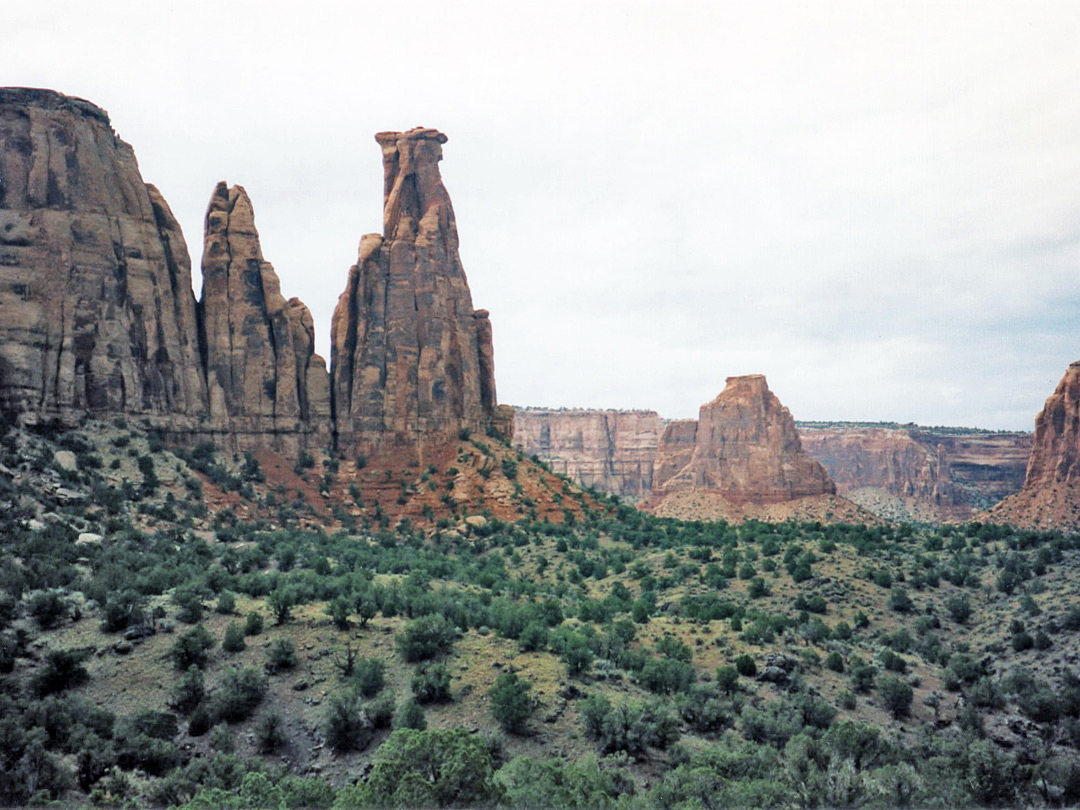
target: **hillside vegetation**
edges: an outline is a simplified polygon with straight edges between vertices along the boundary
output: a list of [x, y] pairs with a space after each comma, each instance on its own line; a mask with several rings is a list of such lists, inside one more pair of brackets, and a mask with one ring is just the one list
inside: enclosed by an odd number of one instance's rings
[[[937, 527], [685, 522], [649, 516], [596, 493], [583, 493], [493, 439], [463, 436], [452, 457], [418, 469], [377, 471], [406, 504], [427, 492], [416, 513], [394, 514], [337, 472], [358, 460], [311, 458], [278, 475], [258, 458], [201, 448], [178, 451], [126, 424], [36, 434], [4, 427], [0, 460], [0, 803], [110, 806], [635, 808], [1064, 806], [1080, 803], [1080, 597], [1075, 570], [1080, 561], [1080, 536], [976, 524]], [[455, 482], [466, 464], [478, 472], [468, 483], [502, 509], [470, 509]]]

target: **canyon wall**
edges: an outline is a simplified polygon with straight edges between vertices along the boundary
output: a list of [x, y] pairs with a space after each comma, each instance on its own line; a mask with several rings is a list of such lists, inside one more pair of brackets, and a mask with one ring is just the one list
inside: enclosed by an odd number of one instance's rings
[[964, 519], [1020, 489], [1031, 445], [1031, 434], [892, 425], [799, 424], [804, 449], [828, 469], [840, 493], [873, 511], [901, 520], [923, 520]]
[[536, 456], [550, 465], [554, 472], [567, 476], [580, 485], [636, 500], [647, 498], [652, 489], [653, 465], [663, 424], [656, 412], [648, 411], [518, 408], [514, 412], [513, 443], [526, 454]]

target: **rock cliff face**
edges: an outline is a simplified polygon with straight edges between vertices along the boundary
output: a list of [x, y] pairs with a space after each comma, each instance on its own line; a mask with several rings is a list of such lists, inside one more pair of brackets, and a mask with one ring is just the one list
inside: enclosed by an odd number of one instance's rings
[[365, 237], [333, 322], [333, 388], [323, 360], [315, 352], [311, 312], [297, 299], [285, 300], [275, 271], [262, 255], [251, 202], [243, 187], [216, 186], [206, 215], [202, 297], [197, 304], [192, 293], [190, 259], [179, 226], [158, 191], [142, 182], [133, 150], [112, 132], [107, 113], [91, 104], [49, 90], [0, 89], [0, 409], [25, 422], [57, 420], [71, 425], [86, 417], [135, 416], [178, 441], [212, 440], [235, 449], [263, 448], [294, 455], [307, 448], [328, 448], [335, 439], [342, 448], [363, 453], [454, 439], [463, 428], [512, 433], [512, 409], [496, 406], [491, 323], [485, 310], [474, 310], [460, 258], [453, 210], [437, 169], [446, 136], [426, 129], [378, 134], [385, 167], [384, 234]]
[[1034, 439], [1023, 485], [1020, 491], [996, 506], [987, 515], [988, 519], [1027, 527], [1075, 530], [1080, 527], [1080, 360], [1069, 366], [1063, 378], [1036, 419]]
[[909, 520], [938, 520], [967, 517], [1020, 489], [1031, 442], [1031, 434], [949, 430], [903, 426], [866, 426], [856, 425], [799, 425], [803, 448], [826, 467], [841, 493], [861, 505], [891, 518]]
[[580, 485], [634, 499], [646, 499], [652, 488], [653, 466], [660, 434], [663, 428], [661, 418], [653, 411], [556, 410], [530, 408], [514, 410], [514, 444], [527, 454], [537, 456], [549, 464], [555, 472], [565, 475]]
[[475, 310], [458, 253], [458, 236], [452, 207], [438, 169], [446, 136], [434, 130], [419, 128], [404, 132], [384, 132], [375, 136], [384, 154], [384, 234], [363, 236], [356, 265], [350, 269], [346, 290], [341, 295], [333, 316], [331, 358], [331, 402], [338, 448], [348, 453], [374, 454], [388, 448], [444, 442], [464, 428], [483, 431], [492, 423], [496, 401], [490, 321], [486, 310]]
[[330, 435], [329, 380], [324, 360], [314, 353], [314, 326], [308, 308], [296, 298], [285, 301], [273, 266], [263, 258], [250, 199], [242, 187], [218, 183], [206, 212], [203, 260], [203, 289], [198, 311], [202, 330], [211, 422], [214, 429], [234, 438], [241, 448], [268, 447], [294, 456], [306, 444], [328, 447]]
[[133, 150], [113, 133], [106, 113], [88, 102], [45, 90], [0, 89], [0, 407], [28, 418], [74, 423], [85, 414], [168, 417], [172, 425], [191, 428], [208, 412], [199, 354], [189, 258], [178, 224], [158, 191], [142, 182]]
[[731, 502], [773, 503], [814, 496], [835, 494], [836, 488], [825, 469], [803, 451], [792, 417], [770, 390], [763, 375], [728, 377], [725, 389], [717, 398], [701, 407], [698, 422], [676, 422], [669, 425], [660, 441], [654, 469], [653, 495], [661, 497], [682, 490], [705, 490], [718, 493]]

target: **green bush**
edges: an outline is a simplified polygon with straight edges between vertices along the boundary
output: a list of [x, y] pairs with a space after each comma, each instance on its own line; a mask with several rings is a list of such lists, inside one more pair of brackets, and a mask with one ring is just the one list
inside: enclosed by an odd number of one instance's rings
[[370, 777], [367, 782], [340, 790], [335, 805], [342, 810], [357, 810], [369, 808], [426, 807], [483, 807], [494, 803], [499, 794], [493, 782], [494, 768], [490, 747], [484, 739], [463, 729], [422, 731], [402, 729], [393, 732], [376, 752]]
[[264, 625], [264, 620], [261, 613], [253, 610], [249, 612], [246, 618], [244, 628], [245, 635], [250, 636], [258, 635], [262, 632]]
[[411, 690], [417, 703], [425, 704], [451, 701], [451, 678], [449, 669], [442, 663], [437, 663], [431, 666], [422, 668], [411, 679]]
[[69, 615], [70, 607], [62, 591], [54, 589], [38, 592], [31, 597], [28, 604], [28, 612], [41, 629], [53, 628]]
[[215, 644], [214, 640], [203, 625], [199, 624], [177, 637], [170, 650], [169, 655], [176, 669], [180, 671], [185, 671], [192, 665], [202, 668], [206, 665], [209, 651]]
[[267, 661], [265, 667], [268, 673], [275, 674], [281, 671], [294, 669], [298, 662], [294, 643], [288, 638], [279, 638], [272, 642], [266, 649]]
[[90, 650], [61, 649], [49, 651], [45, 656], [39, 668], [31, 678], [31, 689], [36, 696], [42, 697], [82, 685], [90, 680], [89, 674], [83, 664], [90, 656]]
[[735, 660], [735, 668], [739, 674], [748, 677], [754, 677], [757, 673], [757, 668], [754, 660], [749, 654], [740, 654]]
[[175, 686], [172, 693], [171, 705], [183, 714], [191, 714], [202, 702], [206, 696], [205, 682], [202, 670], [197, 666], [192, 664]]
[[430, 614], [414, 620], [408, 624], [403, 632], [397, 636], [396, 641], [400, 654], [408, 663], [430, 659], [438, 655], [450, 652], [457, 635], [457, 627], [443, 616], [436, 614]]
[[426, 729], [426, 721], [423, 708], [417, 700], [410, 698], [402, 703], [394, 717], [393, 724], [393, 729], [409, 729], [422, 730]]
[[913, 688], [906, 682], [893, 676], [885, 676], [878, 682], [878, 690], [884, 705], [897, 720], [909, 714], [913, 698]]
[[266, 695], [268, 686], [265, 677], [253, 668], [233, 669], [226, 671], [212, 699], [213, 714], [216, 718], [230, 722], [238, 722], [252, 715]]
[[530, 693], [531, 685], [528, 681], [520, 679], [514, 673], [501, 673], [487, 693], [492, 715], [504, 730], [511, 733], [522, 734], [526, 731], [528, 721], [536, 710], [536, 702]]
[[243, 651], [246, 647], [244, 628], [239, 622], [233, 621], [228, 624], [225, 631], [222, 643], [222, 649], [227, 652], [233, 653]]
[[256, 743], [260, 753], [269, 754], [274, 752], [286, 744], [288, 740], [285, 731], [283, 717], [277, 712], [272, 710], [262, 714], [256, 723], [254, 731]]
[[382, 660], [374, 658], [361, 658], [355, 663], [353, 675], [353, 682], [361, 695], [370, 698], [377, 694], [385, 685], [385, 664]]
[[373, 725], [361, 707], [358, 695], [351, 692], [331, 696], [324, 715], [323, 728], [327, 743], [337, 753], [362, 750], [370, 743]]

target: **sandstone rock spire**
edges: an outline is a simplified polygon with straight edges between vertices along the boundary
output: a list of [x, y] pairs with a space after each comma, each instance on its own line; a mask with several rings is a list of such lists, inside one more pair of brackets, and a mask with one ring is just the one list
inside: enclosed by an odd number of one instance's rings
[[686, 420], [670, 423], [662, 436], [654, 468], [653, 491], [659, 496], [681, 490], [706, 490], [717, 493], [734, 502], [773, 503], [811, 496], [835, 494], [836, 488], [823, 467], [803, 452], [792, 416], [770, 390], [763, 375], [727, 377], [725, 390], [711, 402], [701, 406], [697, 422]]
[[325, 361], [314, 353], [314, 328], [309, 310], [296, 298], [286, 301], [280, 290], [280, 282], [271, 264], [263, 258], [250, 198], [242, 186], [216, 185], [205, 218], [205, 237], [202, 263], [203, 289], [198, 308], [203, 337], [211, 424], [243, 447], [263, 446], [295, 455], [309, 437], [325, 446], [330, 437], [328, 382]]
[[437, 168], [447, 136], [433, 129], [418, 128], [404, 132], [382, 132], [375, 136], [384, 157], [384, 234], [368, 234], [361, 239], [357, 264], [352, 267], [332, 320], [331, 398], [338, 448], [344, 451], [374, 452], [383, 448], [442, 442], [464, 428], [483, 430], [492, 422], [496, 401], [490, 324], [486, 310], [475, 310], [458, 251], [458, 237], [452, 205]]
[[0, 407], [23, 418], [74, 422], [87, 414], [169, 417], [170, 426], [183, 430], [206, 414], [205, 386], [199, 361], [189, 257], [177, 222], [158, 191], [142, 181], [133, 150], [112, 131], [107, 113], [90, 103], [45, 89], [0, 88]]

